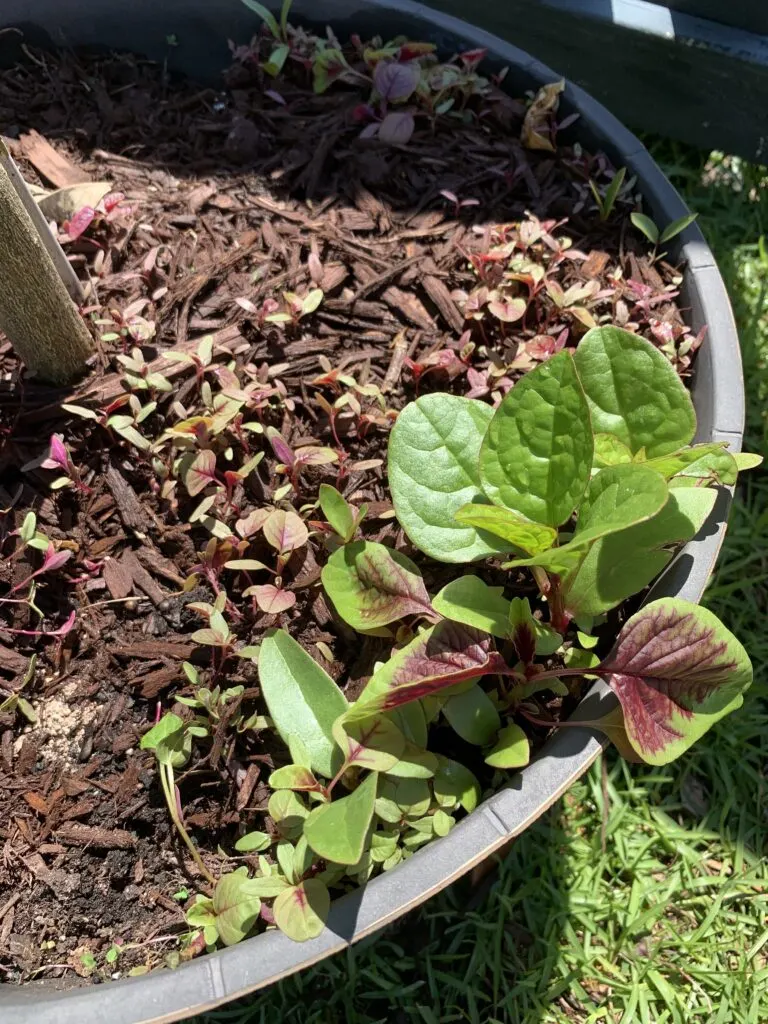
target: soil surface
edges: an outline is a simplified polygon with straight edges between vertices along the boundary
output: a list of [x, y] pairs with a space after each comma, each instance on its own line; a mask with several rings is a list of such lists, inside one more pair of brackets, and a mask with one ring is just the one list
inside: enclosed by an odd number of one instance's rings
[[[693, 349], [675, 301], [679, 270], [648, 259], [646, 245], [628, 225], [638, 192], [628, 181], [608, 221], [598, 219], [588, 179], [604, 188], [614, 172], [605, 156], [560, 143], [555, 153], [524, 148], [519, 137], [528, 101], [511, 99], [496, 86], [461, 119], [440, 116], [418, 128], [406, 146], [360, 139], [360, 90], [341, 84], [318, 96], [298, 71], [281, 82], [275, 99], [248, 49], [239, 52], [219, 91], [167, 76], [162, 67], [131, 56], [37, 53], [0, 79], [0, 129], [28, 182], [46, 189], [107, 180], [112, 198], [78, 237], [76, 223], [58, 224], [62, 243], [88, 293], [84, 313], [98, 341], [90, 376], [76, 389], [50, 389], [22, 371], [7, 342], [0, 342], [0, 597], [41, 567], [42, 552], [21, 546], [17, 532], [30, 509], [57, 551], [71, 553], [62, 570], [37, 576], [36, 613], [26, 604], [0, 605], [0, 981], [98, 980], [178, 961], [186, 898], [202, 884], [169, 820], [150, 753], [139, 750], [140, 737], [164, 710], [192, 714], [174, 698], [193, 694], [181, 662], [190, 661], [221, 685], [244, 687], [178, 779], [187, 826], [214, 871], [238, 834], [275, 828], [266, 815], [268, 771], [288, 758], [266, 729], [235, 730], [234, 718], [264, 713], [253, 663], [230, 657], [224, 670], [189, 636], [206, 622], [189, 604], [212, 602], [219, 585], [209, 530], [189, 518], [201, 500], [180, 486], [166, 491], [150, 456], [104, 424], [107, 415], [126, 412], [123, 357], [137, 346], [173, 389], [151, 393], [158, 406], [140, 426], [151, 439], [196, 409], [202, 380], [248, 391], [247, 420], [277, 428], [290, 447], [328, 446], [337, 461], [305, 467], [289, 501], [316, 529], [283, 569], [284, 589], [296, 599], [288, 610], [272, 615], [240, 595], [248, 584], [228, 583], [237, 642], [256, 644], [266, 628], [282, 624], [354, 697], [392, 641], [358, 636], [335, 617], [318, 582], [325, 553], [320, 513], [310, 511], [320, 482], [334, 483], [351, 502], [370, 506], [362, 534], [399, 547], [421, 564], [431, 593], [453, 576], [413, 553], [393, 518], [384, 476], [388, 429], [405, 402], [436, 388], [497, 402], [520, 374], [582, 336], [591, 319], [610, 318], [657, 342], [685, 374]], [[468, 316], [467, 295], [499, 278], [488, 248], [522, 237], [532, 262], [547, 260], [557, 288], [539, 291], [518, 322]], [[231, 503], [241, 517], [287, 494], [281, 457], [256, 433], [240, 433], [238, 454], [266, 453], [248, 479], [234, 481]], [[78, 486], [50, 490], [57, 473], [40, 465], [54, 433], [62, 437], [78, 473]], [[283, 291], [303, 296], [316, 287], [324, 292], [319, 308], [286, 324], [265, 319], [284, 306]], [[168, 349], [192, 353], [213, 333], [212, 369], [162, 359]], [[275, 553], [257, 536], [247, 556], [273, 563]], [[520, 574], [509, 593], [535, 595], [531, 580]], [[483, 762], [451, 734], [453, 756]], [[61, 410], [61, 402], [97, 411], [97, 420]], [[569, 306], [556, 300], [574, 286], [584, 293]], [[6, 699], [22, 693], [28, 714]]]

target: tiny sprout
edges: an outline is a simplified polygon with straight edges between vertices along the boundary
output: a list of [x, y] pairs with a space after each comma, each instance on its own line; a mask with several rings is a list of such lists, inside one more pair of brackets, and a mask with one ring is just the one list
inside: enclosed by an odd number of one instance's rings
[[440, 194], [452, 204], [454, 208], [454, 216], [458, 218], [460, 215], [460, 211], [464, 208], [478, 206], [480, 200], [472, 198], [464, 199], [460, 200], [453, 191], [447, 190], [441, 190]]
[[598, 208], [600, 220], [604, 222], [608, 219], [614, 207], [626, 175], [626, 167], [622, 167], [616, 171], [613, 178], [603, 194], [601, 194], [595, 182], [590, 178], [589, 185], [595, 199]]
[[694, 222], [698, 215], [694, 213], [685, 215], [673, 221], [662, 230], [658, 226], [651, 218], [637, 211], [631, 213], [630, 218], [633, 225], [651, 242], [654, 247], [651, 259], [656, 260], [658, 246], [669, 241], [678, 235]]

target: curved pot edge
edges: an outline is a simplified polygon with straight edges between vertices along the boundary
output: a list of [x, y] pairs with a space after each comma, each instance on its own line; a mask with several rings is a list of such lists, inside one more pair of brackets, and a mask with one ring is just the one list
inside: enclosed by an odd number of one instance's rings
[[[136, 1024], [149, 1021], [170, 1022], [252, 992], [312, 964], [383, 927], [433, 895], [526, 828], [555, 801], [597, 758], [605, 742], [590, 729], [562, 729], [546, 746], [536, 761], [510, 780], [509, 786], [489, 799], [444, 838], [435, 841], [393, 872], [334, 902], [328, 927], [318, 939], [300, 946], [277, 932], [268, 932], [177, 969], [101, 986], [57, 992], [0, 986], [0, 1004], [6, 1024], [29, 1024], [32, 1013], [36, 1024], [90, 1023], [109, 1017], [112, 1024]], [[693, 323], [710, 323], [711, 339], [700, 352], [693, 392], [702, 436], [730, 441], [735, 449], [740, 447], [744, 408], [738, 340], [723, 283], [710, 251], [695, 224], [685, 231], [675, 254], [688, 260], [687, 284]], [[687, 209], [639, 140], [594, 99], [570, 83], [564, 99], [582, 112], [582, 123], [642, 180], [643, 192], [655, 217], [665, 223], [685, 213]], [[495, 56], [541, 83], [558, 78], [553, 71], [513, 46], [466, 23], [407, 0], [369, 0], [366, 4], [429, 22], [431, 29], [490, 50]], [[652, 596], [673, 595], [699, 600], [723, 540], [730, 493], [724, 489], [720, 496], [721, 524], [715, 532], [689, 543], [653, 587]], [[613, 699], [604, 684], [596, 683], [572, 718], [593, 716], [594, 703]]]

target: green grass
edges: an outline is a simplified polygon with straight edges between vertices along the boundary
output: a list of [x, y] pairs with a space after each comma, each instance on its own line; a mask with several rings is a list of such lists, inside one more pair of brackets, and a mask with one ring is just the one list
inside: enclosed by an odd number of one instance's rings
[[[467, 909], [467, 887], [459, 885], [384, 934], [248, 1000], [199, 1019], [199, 1024], [382, 1022], [437, 1024], [453, 1021], [523, 1024], [589, 1024], [596, 1021], [626, 1024], [763, 1024], [768, 1018], [768, 775], [768, 625], [768, 473], [761, 470], [746, 477], [733, 510], [728, 538], [706, 601], [742, 640], [753, 658], [757, 680], [743, 709], [720, 724], [683, 760], [660, 770], [627, 765], [610, 753], [513, 847], [496, 881], [475, 909]], [[747, 447], [764, 450], [764, 406], [768, 388], [768, 256], [763, 256], [759, 241], [768, 224], [768, 181], [764, 171], [733, 160], [711, 159], [665, 142], [653, 151], [693, 209], [716, 254], [730, 292], [741, 334], [749, 405]]]

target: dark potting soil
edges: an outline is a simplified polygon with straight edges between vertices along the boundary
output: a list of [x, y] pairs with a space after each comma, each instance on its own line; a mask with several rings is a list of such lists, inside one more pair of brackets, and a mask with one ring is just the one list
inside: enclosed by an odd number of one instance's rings
[[[105, 410], [125, 392], [116, 358], [138, 345], [174, 385], [145, 426], [157, 438], [174, 401], [193, 409], [200, 384], [189, 366], [162, 360], [165, 349], [195, 352], [202, 336], [214, 333], [214, 360], [265, 386], [258, 417], [295, 447], [315, 442], [335, 448], [340, 461], [303, 472], [295, 509], [314, 503], [319, 482], [334, 483], [354, 504], [369, 503], [363, 535], [404, 549], [421, 566], [431, 593], [455, 575], [414, 553], [392, 516], [385, 473], [388, 430], [399, 409], [419, 394], [439, 389], [496, 402], [521, 374], [562, 347], [576, 344], [593, 316], [628, 325], [663, 347], [683, 375], [692, 355], [676, 300], [679, 270], [650, 259], [628, 219], [638, 193], [628, 181], [609, 219], [600, 222], [589, 190], [590, 177], [604, 187], [615, 171], [605, 156], [562, 145], [554, 152], [526, 150], [519, 140], [526, 104], [493, 87], [481, 104], [468, 104], [465, 121], [439, 117], [398, 148], [359, 138], [360, 91], [340, 83], [319, 96], [298, 72], [279, 85], [281, 103], [267, 93], [254, 61], [241, 53], [219, 91], [168, 77], [160, 66], [126, 55], [29, 53], [30, 61], [0, 78], [0, 129], [29, 183], [48, 188], [106, 179], [125, 198], [75, 240], [64, 230], [61, 240], [81, 279], [92, 282], [85, 314], [100, 338], [91, 374], [76, 390], [51, 389], [23, 373], [7, 342], [0, 342], [0, 597], [40, 566], [13, 534], [33, 509], [41, 530], [71, 556], [64, 571], [39, 580], [36, 598], [43, 621], [24, 604], [0, 608], [0, 697], [19, 691], [34, 653], [38, 662], [23, 690], [36, 722], [11, 706], [0, 712], [0, 968], [4, 982], [97, 980], [178, 960], [184, 905], [201, 884], [170, 823], [150, 753], [139, 750], [140, 737], [163, 709], [190, 715], [174, 698], [192, 693], [181, 662], [210, 667], [210, 649], [191, 643], [190, 634], [205, 623], [187, 604], [213, 600], [213, 586], [200, 567], [209, 532], [188, 518], [200, 497], [160, 492], [149, 458], [100, 424], [62, 411], [61, 402]], [[269, 771], [288, 757], [268, 729], [240, 733], [228, 727], [236, 714], [263, 712], [254, 664], [232, 658], [219, 682], [246, 688], [179, 777], [186, 824], [214, 872], [225, 863], [218, 852], [246, 830], [276, 831], [266, 812]], [[353, 698], [392, 642], [358, 636], [335, 616], [318, 581], [325, 554], [321, 531], [290, 558], [283, 577], [297, 602], [281, 615], [266, 614], [243, 598], [234, 628], [240, 641], [255, 644], [267, 628], [282, 624]], [[531, 236], [530, 259], [550, 259], [550, 281], [589, 292], [570, 308], [540, 289], [520, 322], [464, 318], [462, 294], [497, 281], [498, 265], [484, 256], [519, 231], [522, 220]], [[267, 503], [285, 482], [274, 453], [258, 438], [249, 442], [266, 457], [232, 497], [244, 514]], [[46, 454], [51, 434], [61, 435], [86, 487], [51, 491], [52, 472], [28, 464]], [[284, 291], [303, 293], [316, 286], [325, 293], [319, 308], [293, 325], [264, 322]], [[477, 751], [447, 732], [435, 741], [491, 782]], [[530, 579], [483, 568], [484, 578], [522, 596], [536, 596]], [[74, 609], [76, 626], [58, 641], [6, 631], [59, 628]], [[544, 714], [567, 713], [575, 698], [541, 703]], [[344, 393], [356, 402], [330, 410]], [[536, 744], [547, 732], [531, 727]]]

